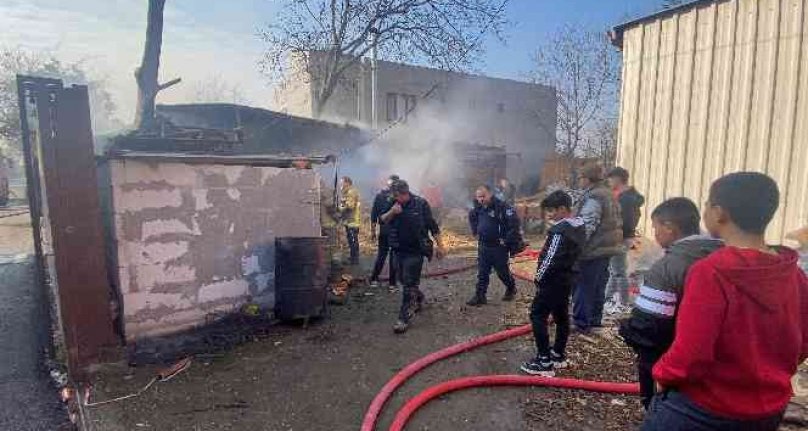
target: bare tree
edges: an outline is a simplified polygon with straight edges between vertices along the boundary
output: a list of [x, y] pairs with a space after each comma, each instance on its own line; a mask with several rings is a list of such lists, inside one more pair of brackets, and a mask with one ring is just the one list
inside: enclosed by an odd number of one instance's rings
[[47, 53], [35, 52], [20, 49], [0, 48], [0, 159], [3, 155], [19, 161], [21, 155], [20, 132], [20, 125], [17, 96], [16, 75], [20, 74], [62, 79], [67, 83], [88, 85], [94, 132], [98, 133], [120, 129], [123, 125], [115, 115], [116, 107], [103, 79], [89, 77], [80, 63], [65, 63]]
[[[618, 102], [619, 63], [616, 53], [609, 44], [605, 34], [586, 30], [572, 25], [566, 25], [559, 29], [556, 33], [546, 44], [539, 48], [534, 57], [534, 70], [532, 74], [535, 81], [555, 88], [558, 102], [557, 111], [556, 150], [568, 162], [569, 166], [575, 166], [574, 159], [578, 156], [591, 156], [586, 152], [592, 147], [586, 144], [597, 136], [597, 130], [604, 122], [615, 121]], [[542, 117], [552, 113], [537, 112], [537, 116]], [[571, 180], [575, 180], [575, 172], [571, 172]]]
[[592, 132], [587, 136], [584, 147], [583, 152], [586, 157], [598, 159], [600, 164], [607, 170], [611, 169], [615, 165], [617, 146], [617, 120], [613, 117], [605, 117], [598, 120], [594, 126]]
[[163, 13], [165, 0], [148, 0], [148, 11], [146, 37], [144, 47], [144, 52], [140, 67], [135, 70], [135, 77], [138, 88], [138, 95], [135, 122], [135, 128], [140, 129], [148, 128], [155, 116], [155, 102], [158, 92], [180, 82], [179, 78], [175, 79], [163, 84], [158, 84], [158, 76], [162, 43]]
[[242, 104], [247, 103], [247, 98], [244, 94], [239, 86], [228, 82], [219, 75], [215, 75], [202, 81], [194, 82], [191, 87], [191, 93], [188, 98], [193, 102], [202, 103], [227, 103]]
[[294, 80], [301, 75], [312, 77], [315, 97], [315, 115], [319, 115], [339, 84], [345, 84], [347, 71], [377, 46], [380, 55], [394, 60], [422, 62], [449, 70], [462, 70], [472, 63], [475, 55], [480, 53], [479, 38], [488, 30], [500, 38], [505, 19], [504, 11], [508, 0], [287, 0], [275, 23], [266, 27], [261, 33], [261, 38], [269, 45], [262, 64], [264, 71], [274, 79], [292, 76]]

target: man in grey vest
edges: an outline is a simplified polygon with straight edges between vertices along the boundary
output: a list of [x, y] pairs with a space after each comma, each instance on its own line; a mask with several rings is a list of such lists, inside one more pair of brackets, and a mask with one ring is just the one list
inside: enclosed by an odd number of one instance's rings
[[586, 167], [579, 177], [579, 183], [584, 189], [584, 193], [577, 205], [576, 214], [584, 220], [586, 239], [579, 262], [579, 277], [573, 293], [573, 319], [577, 330], [583, 333], [602, 327], [602, 317], [605, 298], [605, 290], [609, 277], [609, 259], [621, 252], [623, 235], [620, 208], [603, 180], [603, 172], [600, 166]]

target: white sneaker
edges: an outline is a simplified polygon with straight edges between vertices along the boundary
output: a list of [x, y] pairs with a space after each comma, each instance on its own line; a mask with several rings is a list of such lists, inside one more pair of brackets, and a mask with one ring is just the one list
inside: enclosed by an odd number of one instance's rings
[[568, 367], [569, 363], [566, 358], [566, 357], [557, 353], [553, 350], [551, 350], [550, 358], [553, 363], [553, 367], [556, 369], [563, 369]]

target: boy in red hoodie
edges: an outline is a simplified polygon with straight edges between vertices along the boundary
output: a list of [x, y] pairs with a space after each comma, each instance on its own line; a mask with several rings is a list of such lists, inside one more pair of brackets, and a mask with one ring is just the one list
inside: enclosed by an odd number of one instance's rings
[[791, 249], [767, 246], [764, 239], [766, 228], [778, 207], [779, 193], [776, 183], [765, 174], [741, 172], [724, 176], [712, 184], [704, 215], [705, 225], [712, 235], [724, 240], [725, 246], [692, 266], [687, 276], [684, 299], [678, 311], [675, 341], [652, 370], [659, 390], [648, 411], [642, 430], [776, 430], [792, 395], [791, 378], [799, 365], [808, 355], [808, 281], [797, 265], [798, 255]]

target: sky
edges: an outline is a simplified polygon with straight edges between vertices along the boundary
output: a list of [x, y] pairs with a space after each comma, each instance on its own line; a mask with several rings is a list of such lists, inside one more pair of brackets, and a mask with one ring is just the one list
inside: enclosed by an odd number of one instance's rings
[[[147, 0], [0, 0], [0, 46], [47, 52], [67, 62], [79, 62], [92, 76], [106, 79], [109, 90], [118, 107], [118, 116], [125, 122], [130, 123], [135, 104], [136, 94], [133, 72], [141, 60], [145, 35]], [[272, 21], [284, 0], [231, 0], [227, 1], [167, 0], [164, 17], [163, 53], [161, 59], [161, 82], [180, 77], [184, 82], [159, 94], [158, 103], [176, 103], [190, 100], [199, 83], [214, 78], [238, 88], [248, 104], [268, 108], [271, 100], [271, 85], [257, 68], [265, 45], [257, 36], [258, 30]], [[507, 11], [509, 22], [504, 45], [491, 36], [484, 41], [485, 52], [480, 62], [474, 65], [475, 72], [498, 77], [520, 79], [531, 69], [531, 53], [564, 24], [578, 25], [595, 30], [606, 30], [618, 23], [656, 11], [662, 2], [658, 0], [510, 0]]]

